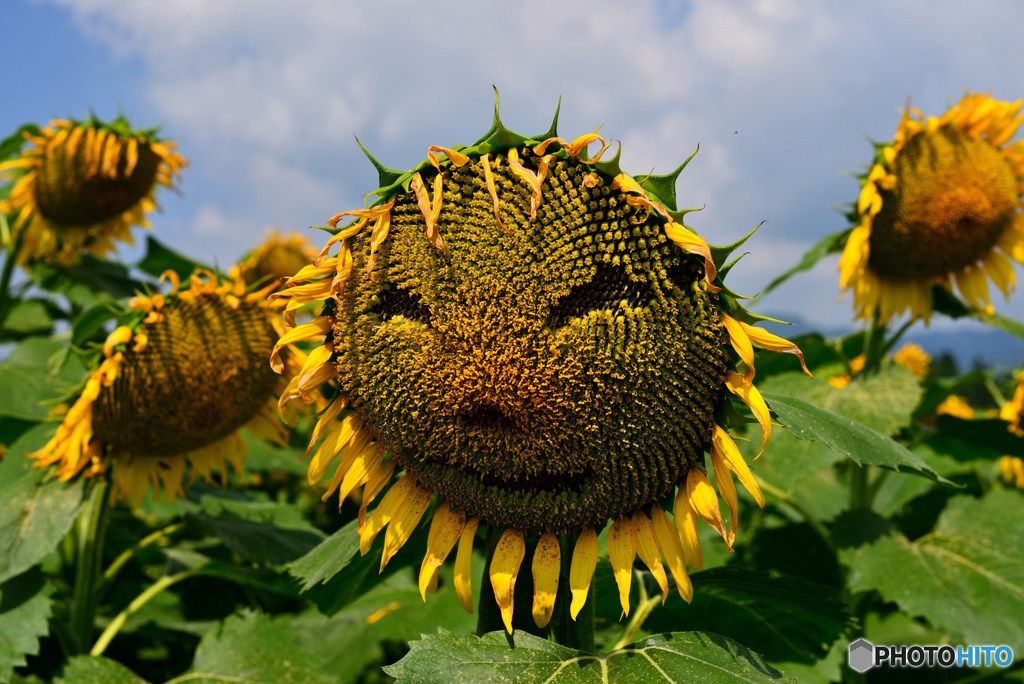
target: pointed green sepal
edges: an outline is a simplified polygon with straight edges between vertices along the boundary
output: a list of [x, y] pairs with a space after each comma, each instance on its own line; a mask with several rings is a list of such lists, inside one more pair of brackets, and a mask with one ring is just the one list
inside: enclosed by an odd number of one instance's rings
[[531, 139], [541, 142], [550, 138], [558, 137], [557, 128], [561, 102], [561, 97], [559, 96], [558, 102], [552, 123], [548, 131], [538, 136], [535, 136]]
[[388, 168], [384, 166], [374, 158], [356, 136], [356, 141], [360, 148], [376, 169], [377, 169], [379, 177], [379, 186], [382, 188], [387, 187], [393, 184], [402, 176], [404, 172]]
[[753, 325], [760, 321], [767, 321], [774, 322], [786, 325], [792, 325], [791, 323], [777, 319], [752, 313], [748, 311], [732, 296], [723, 291], [719, 296], [726, 310], [732, 317], [749, 325]]
[[685, 225], [684, 221], [685, 217], [688, 213], [701, 211], [706, 207], [704, 206], [697, 208], [692, 208], [676, 211], [672, 210], [668, 210], [668, 213], [674, 222]]
[[494, 86], [495, 98], [494, 119], [491, 127], [485, 135], [471, 146], [482, 154], [500, 151], [521, 145], [527, 138], [504, 127], [500, 119], [499, 106], [500, 101], [498, 90]]
[[613, 179], [620, 174], [623, 173], [619, 165], [621, 150], [621, 142], [620, 142], [616, 153], [614, 157], [607, 161], [601, 161], [595, 162], [593, 166], [601, 173]]
[[668, 174], [662, 175], [649, 174], [645, 176], [639, 176], [635, 178], [644, 190], [655, 194], [659, 197], [666, 208], [670, 211], [676, 211], [676, 199], [675, 184], [678, 177], [697, 153], [700, 145], [676, 170]]
[[731, 254], [734, 251], [744, 244], [763, 224], [763, 221], [738, 241], [731, 244], [723, 246], [718, 246], [710, 245], [712, 258], [717, 268], [721, 269], [725, 261]]

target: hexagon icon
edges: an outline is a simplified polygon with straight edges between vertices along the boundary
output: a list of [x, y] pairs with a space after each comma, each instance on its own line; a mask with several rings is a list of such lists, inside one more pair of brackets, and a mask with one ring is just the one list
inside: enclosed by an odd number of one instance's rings
[[862, 638], [860, 638], [849, 645], [848, 656], [848, 663], [850, 668], [862, 674], [873, 666], [873, 653], [874, 649], [873, 644]]

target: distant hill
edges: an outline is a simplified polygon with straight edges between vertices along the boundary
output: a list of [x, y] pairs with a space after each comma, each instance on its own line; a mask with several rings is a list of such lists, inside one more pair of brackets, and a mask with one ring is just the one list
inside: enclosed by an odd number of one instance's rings
[[[988, 328], [978, 323], [970, 322], [953, 329], [939, 330], [918, 325], [905, 335], [903, 339], [918, 344], [934, 358], [948, 352], [954, 357], [961, 372], [969, 369], [980, 363], [987, 367], [1020, 368], [1024, 363], [1024, 340], [997, 329]], [[827, 337], [841, 337], [856, 331], [854, 327], [824, 329], [811, 326], [792, 316], [780, 315], [758, 312], [794, 323], [796, 327], [770, 323], [764, 324], [765, 328], [776, 334], [789, 337], [818, 332]]]

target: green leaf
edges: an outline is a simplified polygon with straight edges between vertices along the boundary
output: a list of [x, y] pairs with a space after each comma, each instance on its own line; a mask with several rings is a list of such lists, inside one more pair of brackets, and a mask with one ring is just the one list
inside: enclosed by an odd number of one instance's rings
[[459, 637], [439, 627], [438, 633], [410, 643], [410, 652], [397, 663], [384, 669], [386, 673], [396, 678], [398, 684], [479, 684], [487, 682], [550, 682], [554, 684], [569, 684], [589, 682], [612, 684], [662, 684], [666, 682], [750, 683], [779, 681], [781, 675], [756, 654], [733, 641], [719, 635], [697, 632], [660, 634], [606, 655], [589, 654], [564, 647], [542, 638], [517, 631], [511, 638], [502, 632], [493, 632], [480, 637]]
[[99, 302], [89, 307], [78, 316], [72, 328], [71, 345], [80, 348], [84, 346], [86, 342], [91, 341], [101, 342], [106, 336], [102, 334], [104, 326], [107, 322], [127, 312], [117, 303], [109, 300]]
[[[323, 670], [338, 674], [343, 682], [354, 680], [371, 662], [383, 660], [387, 655], [382, 642], [405, 642], [419, 638], [421, 634], [435, 631], [440, 624], [460, 634], [475, 632], [477, 617], [465, 612], [454, 595], [451, 564], [442, 566], [438, 590], [422, 600], [412, 573], [397, 573], [330, 619], [312, 612], [298, 617], [291, 624], [301, 643], [320, 652], [324, 657]], [[482, 577], [483, 556], [479, 554], [473, 559], [477, 562], [473, 578]]]
[[246, 430], [240, 433], [247, 448], [245, 467], [246, 472], [262, 472], [281, 471], [305, 477], [308, 469], [308, 463], [300, 460], [303, 456], [303, 450], [289, 447], [283, 448], [262, 440]]
[[678, 630], [711, 632], [742, 641], [769, 660], [810, 664], [824, 657], [832, 644], [845, 630], [852, 620], [847, 612], [840, 590], [791, 577], [775, 577], [762, 572], [733, 567], [722, 567], [693, 574], [694, 596], [689, 605], [674, 593], [662, 609], [653, 611], [643, 625], [646, 631]]
[[55, 679], [55, 684], [148, 684], [145, 680], [139, 677], [126, 667], [115, 661], [101, 656], [77, 656], [71, 658], [68, 664], [64, 669], [63, 676]]
[[886, 601], [896, 602], [906, 614], [925, 617], [932, 625], [943, 628], [970, 644], [1006, 644], [1019, 653], [1024, 647], [1024, 625], [1019, 617], [1024, 614], [1024, 519], [1020, 493], [1008, 491], [994, 491], [981, 500], [966, 496], [955, 496], [940, 516], [935, 531], [912, 542], [901, 535], [883, 537], [873, 544], [841, 553], [842, 562], [850, 567], [849, 587], [855, 591], [878, 591]]
[[[959, 460], [997, 459], [1003, 455], [1024, 457], [1024, 438], [1009, 432], [1009, 423], [998, 418], [977, 420], [967, 420], [949, 415], [940, 415], [936, 417], [936, 433], [927, 443], [937, 451], [948, 454]], [[949, 444], [947, 440], [957, 440], [963, 447], [958, 449]]]
[[820, 440], [836, 451], [850, 457], [858, 465], [870, 464], [901, 472], [908, 472], [949, 484], [948, 480], [940, 476], [925, 462], [902, 445], [880, 433], [850, 419], [827, 411], [795, 397], [772, 393], [763, 393], [764, 398], [785, 424], [790, 432], [801, 438]]
[[[186, 514], [186, 519], [206, 534], [218, 537], [223, 543], [245, 561], [265, 565], [277, 565], [292, 561], [308, 553], [324, 539], [323, 534], [294, 517], [300, 515], [292, 508], [283, 504], [269, 504], [251, 503], [203, 497], [203, 507], [209, 511], [217, 511], [215, 515]], [[282, 519], [294, 525], [286, 527], [279, 524]]]
[[761, 392], [773, 392], [798, 397], [818, 407], [854, 420], [882, 433], [890, 436], [898, 433], [900, 429], [911, 424], [913, 413], [921, 398], [922, 390], [918, 380], [905, 366], [892, 362], [885, 362], [876, 373], [857, 375], [847, 386], [840, 389], [816, 378], [811, 378], [802, 373], [782, 374], [772, 377], [760, 385]]
[[830, 234], [810, 248], [796, 265], [774, 279], [758, 296], [762, 297], [797, 273], [809, 270], [814, 267], [821, 258], [828, 255], [841, 252], [845, 247], [848, 238], [853, 229], [851, 228], [846, 230]]
[[46, 583], [42, 573], [37, 570], [24, 573], [3, 583], [0, 587], [2, 598], [0, 602], [0, 681], [7, 681], [15, 667], [26, 665], [25, 655], [39, 655], [39, 638], [48, 634], [51, 610], [53, 587]]
[[122, 264], [110, 261], [85, 253], [74, 266], [66, 267], [52, 264], [38, 263], [34, 264], [31, 273], [32, 280], [43, 289], [69, 295], [78, 286], [83, 286], [92, 293], [117, 298], [129, 297], [145, 289], [144, 283], [131, 277], [128, 268]]
[[145, 257], [135, 266], [140, 270], [154, 277], [159, 277], [167, 270], [174, 271], [183, 282], [193, 273], [196, 268], [208, 268], [165, 246], [150, 235], [147, 235], [147, 251]]
[[359, 538], [357, 528], [358, 520], [354, 520], [322, 542], [307, 554], [287, 565], [289, 572], [303, 582], [301, 590], [324, 614], [333, 615], [402, 567], [421, 562], [425, 553], [427, 536], [424, 530], [414, 531], [410, 539], [389, 562], [384, 571], [380, 573], [380, 561], [385, 534], [379, 534], [370, 550], [364, 555], [359, 555]]
[[976, 319], [990, 326], [1008, 333], [1020, 338], [1024, 338], [1024, 325], [1020, 322], [998, 314], [987, 316], [979, 314], [975, 316]]
[[242, 681], [248, 684], [326, 684], [337, 680], [316, 666], [320, 658], [317, 652], [299, 645], [288, 617], [274, 619], [264, 614], [246, 611], [227, 618], [219, 627], [207, 633], [197, 647], [189, 681], [207, 684], [221, 683], [225, 681]]
[[69, 485], [53, 479], [43, 483], [46, 471], [35, 469], [27, 475], [15, 481], [0, 491], [0, 582], [15, 577], [31, 567], [52, 551], [72, 526], [82, 499], [83, 484], [81, 480]]
[[64, 351], [64, 345], [58, 340], [47, 338], [29, 338], [19, 344], [4, 362], [0, 364], [0, 415], [31, 421], [45, 420], [51, 407], [40, 402], [50, 402], [65, 396], [69, 390], [80, 383], [86, 371], [76, 357], [69, 357], [68, 362], [55, 374], [51, 374], [50, 359]]
[[7, 339], [24, 337], [31, 335], [42, 335], [49, 334], [53, 326], [53, 320], [50, 315], [46, 300], [34, 299], [19, 301], [11, 310], [3, 324], [3, 337]]
[[[38, 450], [53, 436], [55, 425], [46, 423], [38, 424], [29, 423], [30, 427], [11, 444], [8, 449], [8, 456], [0, 462], [0, 490], [4, 489], [13, 482], [31, 473], [40, 472], [32, 465], [36, 462], [26, 457], [25, 454]], [[4, 418], [3, 421], [14, 420]]]

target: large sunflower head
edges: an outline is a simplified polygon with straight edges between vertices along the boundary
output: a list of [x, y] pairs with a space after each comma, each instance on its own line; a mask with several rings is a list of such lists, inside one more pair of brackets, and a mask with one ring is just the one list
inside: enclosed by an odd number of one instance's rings
[[82, 251], [101, 256], [113, 250], [115, 240], [132, 244], [130, 227], [136, 225], [149, 226], [144, 215], [156, 207], [153, 193], [157, 184], [171, 188], [187, 161], [175, 152], [176, 144], [158, 139], [155, 130], [135, 131], [123, 117], [108, 124], [93, 118], [87, 121], [54, 120], [44, 129], [23, 133], [30, 145], [15, 159], [0, 164], [0, 175], [17, 175], [8, 200], [0, 201], [0, 211], [16, 215], [13, 228], [24, 233], [21, 261], [43, 260], [69, 264], [77, 260]]
[[[597, 552], [596, 531], [612, 520], [608, 546], [623, 598], [628, 596], [629, 570], [637, 552], [666, 589], [666, 564], [687, 600], [691, 591], [684, 560], [694, 569], [703, 564], [694, 521], [704, 518], [731, 544], [736, 527], [734, 473], [761, 503], [760, 492], [731, 437], [715, 422], [730, 390], [748, 403], [762, 426], [765, 445], [770, 431], [767, 408], [753, 384], [754, 362], [752, 343], [800, 354], [792, 344], [748, 324], [754, 322], [724, 286], [707, 241], [687, 228], [675, 206], [674, 182], [682, 167], [668, 176], [628, 176], [612, 161], [588, 158], [587, 145], [605, 141], [595, 133], [567, 142], [552, 131], [530, 139], [506, 130], [497, 117], [490, 132], [471, 146], [430, 147], [427, 160], [407, 174], [381, 169], [380, 200], [370, 208], [338, 214], [327, 223], [334, 234], [314, 264], [299, 272], [275, 298], [287, 300], [286, 313], [313, 300], [326, 301], [322, 316], [291, 331], [280, 340], [323, 339], [318, 379], [335, 378], [338, 395], [314, 429], [308, 478], [314, 483], [340, 458], [325, 499], [337, 490], [341, 499], [363, 485], [360, 534], [363, 553], [386, 526], [382, 567], [406, 541], [428, 509], [434, 511], [420, 577], [421, 592], [432, 586], [437, 568], [461, 538], [455, 589], [469, 611], [468, 548], [479, 520], [504, 530], [490, 566], [490, 581], [507, 627], [511, 630], [512, 593], [528, 536], [536, 541], [534, 619], [543, 628], [551, 616], [560, 559], [558, 534], [577, 537], [572, 563], [573, 618], [586, 598]], [[727, 532], [708, 475], [710, 468], [733, 516]], [[675, 495], [675, 524], [658, 503]], [[367, 516], [367, 505], [393, 481], [377, 508]], [[295, 397], [316, 384], [296, 381]], [[337, 229], [345, 215], [356, 220]], [[343, 416], [333, 431], [323, 427]]]
[[268, 230], [265, 240], [243, 258], [229, 273], [233, 277], [240, 277], [249, 286], [262, 286], [270, 284], [278, 284], [282, 281], [293, 276], [304, 267], [311, 263], [318, 252], [304, 236], [294, 233], [282, 236], [273, 230]]
[[1024, 264], [1024, 141], [1008, 144], [1024, 117], [1018, 114], [1023, 102], [1000, 102], [986, 95], [968, 94], [941, 117], [925, 117], [919, 110], [907, 108], [892, 143], [878, 145], [873, 166], [861, 179], [862, 188], [853, 218], [858, 223], [850, 235], [840, 262], [840, 287], [853, 291], [856, 316], [868, 320], [877, 314], [882, 323], [909, 309], [913, 318], [930, 319], [934, 285], [952, 291], [954, 281], [961, 295], [976, 309], [992, 313], [987, 284], [990, 279], [1007, 297], [1014, 285], [1013, 269], [1007, 257]]
[[[215, 465], [225, 479], [228, 463], [238, 472], [247, 452], [237, 429], [244, 426], [264, 438], [281, 442], [287, 434], [274, 412], [280, 381], [265, 361], [279, 339], [280, 322], [264, 303], [268, 290], [247, 293], [243, 281], [221, 282], [209, 272], [196, 272], [187, 289], [180, 290], [176, 275], [168, 271], [174, 287], [169, 294], [141, 295], [131, 299], [97, 356], [97, 364], [51, 440], [39, 451], [31, 455], [42, 466], [58, 464], [58, 475], [66, 480], [84, 471], [86, 475], [97, 475], [112, 463], [115, 493], [137, 505], [150, 486], [170, 500], [183, 493], [182, 477], [189, 466], [193, 482], [199, 475], [210, 482]], [[305, 356], [290, 348], [286, 353], [289, 379], [301, 366]]]

